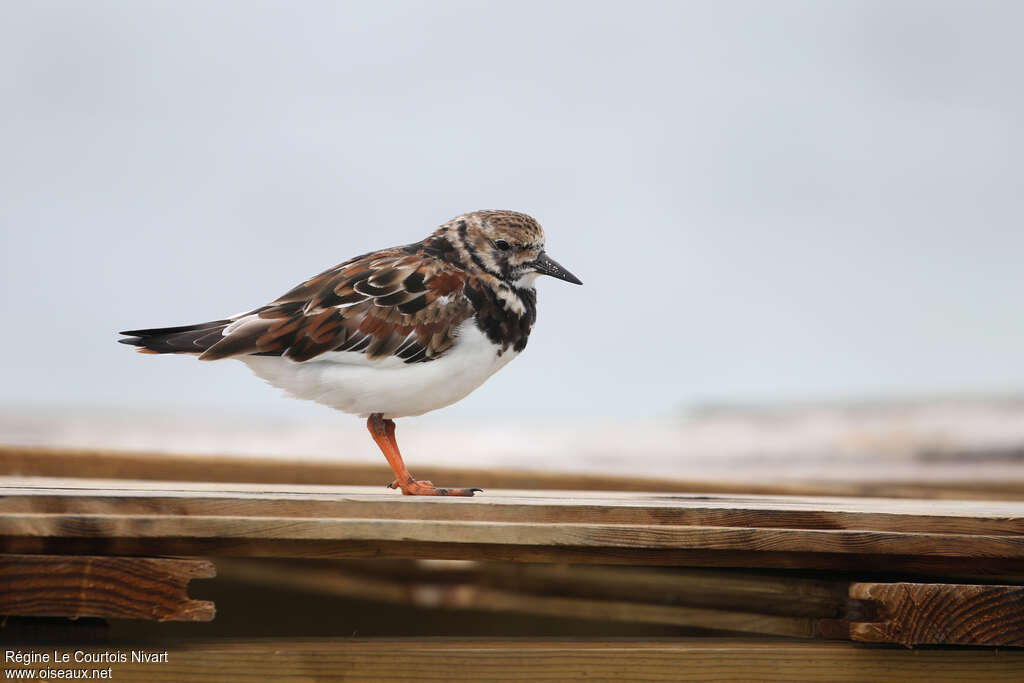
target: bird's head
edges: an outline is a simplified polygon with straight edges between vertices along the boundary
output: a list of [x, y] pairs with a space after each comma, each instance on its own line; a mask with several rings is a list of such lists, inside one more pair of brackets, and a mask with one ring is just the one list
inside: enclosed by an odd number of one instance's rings
[[575, 284], [583, 284], [580, 280], [547, 255], [545, 251], [545, 234], [539, 223], [529, 215], [507, 210], [480, 210], [456, 217], [444, 224], [439, 230], [455, 247], [465, 262], [470, 263], [496, 278], [514, 287], [531, 289], [538, 275], [548, 275]]

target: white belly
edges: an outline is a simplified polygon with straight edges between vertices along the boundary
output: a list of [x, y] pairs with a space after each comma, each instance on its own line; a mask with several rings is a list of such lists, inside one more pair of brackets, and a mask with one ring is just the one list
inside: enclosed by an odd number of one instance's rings
[[278, 356], [244, 356], [239, 358], [258, 376], [294, 397], [315, 401], [347, 413], [358, 414], [365, 417], [373, 413], [381, 413], [386, 419], [418, 415], [452, 404], [465, 397], [518, 354], [510, 349], [499, 357], [498, 350], [477, 327], [471, 318], [459, 327], [455, 345], [438, 360], [407, 364], [395, 357], [374, 361], [369, 361], [363, 353], [331, 352], [300, 364]]

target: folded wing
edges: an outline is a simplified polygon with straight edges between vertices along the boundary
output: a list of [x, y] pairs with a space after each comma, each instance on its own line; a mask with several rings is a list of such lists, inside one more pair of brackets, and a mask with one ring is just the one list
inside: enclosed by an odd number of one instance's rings
[[412, 246], [375, 252], [344, 263], [313, 277], [269, 304], [235, 318], [194, 326], [124, 332], [136, 338], [121, 341], [141, 347], [142, 351], [161, 353], [200, 352], [200, 360], [214, 360], [245, 355], [279, 355], [297, 362], [308, 361], [329, 352], [355, 352], [372, 361], [395, 356], [407, 363], [430, 361], [443, 355], [453, 344], [457, 327], [473, 314], [473, 308], [464, 291], [468, 276], [464, 271]]

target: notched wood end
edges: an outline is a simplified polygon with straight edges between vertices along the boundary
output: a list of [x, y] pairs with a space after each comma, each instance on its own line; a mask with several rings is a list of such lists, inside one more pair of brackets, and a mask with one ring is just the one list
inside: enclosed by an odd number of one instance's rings
[[164, 621], [212, 621], [215, 615], [214, 602], [191, 599], [186, 592], [191, 579], [213, 578], [217, 573], [214, 564], [208, 560], [132, 557], [34, 555], [0, 555], [0, 614], [23, 616], [91, 617]]
[[918, 645], [939, 645], [1024, 646], [1024, 586], [902, 583], [876, 583], [861, 582], [849, 584], [850, 609], [842, 619], [821, 620], [817, 626], [821, 637], [850, 639], [861, 642], [893, 643], [911, 647]]

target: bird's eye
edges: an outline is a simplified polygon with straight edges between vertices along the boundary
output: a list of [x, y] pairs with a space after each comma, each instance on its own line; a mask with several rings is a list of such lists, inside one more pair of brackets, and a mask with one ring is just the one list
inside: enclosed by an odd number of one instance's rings
[[495, 247], [503, 251], [508, 251], [511, 247], [510, 243], [504, 240], [499, 239], [494, 242]]

